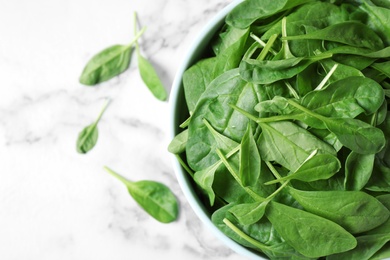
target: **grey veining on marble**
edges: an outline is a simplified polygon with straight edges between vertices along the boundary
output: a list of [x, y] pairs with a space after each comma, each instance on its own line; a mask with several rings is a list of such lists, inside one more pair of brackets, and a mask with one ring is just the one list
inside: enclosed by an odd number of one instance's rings
[[[13, 260], [80, 259], [183, 259], [238, 260], [244, 258], [231, 251], [203, 226], [186, 201], [176, 180], [167, 150], [169, 110], [167, 102], [157, 101], [144, 86], [133, 63], [126, 73], [96, 87], [81, 86], [78, 82], [78, 78], [86, 62], [97, 52], [111, 45], [129, 42], [133, 35], [133, 13], [137, 12], [140, 26], [146, 26], [147, 30], [141, 40], [142, 52], [153, 62], [168, 91], [183, 56], [198, 33], [215, 14], [231, 1], [225, 0], [111, 0], [44, 0], [28, 1], [19, 0], [15, 1], [0, 1], [0, 85], [1, 91], [0, 114], [0, 159], [1, 163], [0, 182], [0, 259]], [[179, 220], [170, 224], [162, 224], [152, 219], [131, 199], [123, 185], [103, 170], [104, 164], [133, 180], [149, 179], [162, 182], [169, 186], [179, 199], [181, 212]], [[107, 98], [112, 100], [99, 125], [99, 139], [95, 149], [86, 155], [76, 154], [75, 145], [78, 132], [95, 119]]]

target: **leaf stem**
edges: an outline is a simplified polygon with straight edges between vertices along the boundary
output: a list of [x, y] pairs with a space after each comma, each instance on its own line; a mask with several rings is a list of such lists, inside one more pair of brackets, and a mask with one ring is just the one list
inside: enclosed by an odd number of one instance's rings
[[271, 162], [267, 161], [265, 161], [265, 162], [267, 166], [270, 170], [273, 175], [274, 175], [276, 179], [278, 179], [282, 178], [282, 177], [272, 164]]
[[329, 120], [325, 117], [321, 115], [314, 112], [313, 112], [305, 107], [302, 106], [294, 101], [290, 99], [287, 99], [287, 102], [291, 105], [307, 114], [316, 118], [322, 121], [326, 121]]
[[103, 107], [100, 112], [97, 118], [94, 123], [96, 125], [97, 125], [102, 117], [108, 106], [111, 101], [111, 99], [106, 99], [106, 101], [103, 106]]
[[261, 61], [265, 59], [266, 55], [270, 52], [272, 48], [271, 48], [277, 38], [277, 36], [279, 35], [275, 34], [273, 35], [269, 38], [269, 39], [267, 43], [264, 47], [259, 56], [259, 57], [256, 59]]
[[290, 92], [294, 97], [296, 99], [300, 99], [299, 95], [297, 93], [290, 83], [288, 81], [284, 81], [285, 84], [288, 88]]
[[[133, 20], [134, 26], [134, 34], [137, 35], [138, 29], [137, 13], [135, 11], [134, 14], [134, 22]], [[136, 49], [138, 55], [140, 51], [139, 52], [139, 47], [138, 38], [135, 42], [135, 45]]]
[[241, 108], [240, 108], [233, 104], [229, 104], [230, 107], [247, 117], [249, 119], [259, 124], [263, 123], [267, 123], [279, 121], [289, 120], [293, 119], [291, 116], [287, 115], [281, 115], [264, 118], [260, 118], [253, 115], [246, 111]]
[[[146, 30], [146, 27], [143, 27], [140, 31], [136, 33], [134, 37], [131, 41], [127, 46], [127, 48], [131, 48], [133, 45], [134, 44], [135, 44], [137, 49], [138, 44], [138, 40], [143, 34]], [[139, 50], [139, 47], [138, 48]]]
[[134, 182], [132, 182], [121, 175], [117, 173], [108, 167], [106, 166], [102, 167], [109, 173], [116, 178], [128, 186], [132, 184]]
[[193, 172], [183, 160], [177, 153], [176, 156], [176, 157], [180, 164], [192, 178], [194, 178], [194, 174]]
[[216, 152], [222, 161], [225, 166], [237, 182], [255, 201], [260, 201], [260, 202], [264, 201], [264, 198], [260, 196], [249, 188], [243, 185], [238, 175], [227, 160], [227, 159], [218, 148], [217, 150], [216, 148]]
[[288, 42], [285, 38], [284, 40], [283, 38], [287, 36], [286, 21], [286, 17], [283, 17], [282, 21], [282, 48], [284, 51], [284, 58], [286, 59], [290, 58], [294, 58], [294, 55], [291, 53]]
[[[252, 33], [250, 33], [250, 37], [260, 44], [263, 48], [267, 45], [264, 41], [262, 41], [259, 37]], [[270, 47], [269, 50], [273, 55], [276, 55], [277, 53], [274, 49]]]
[[270, 250], [271, 248], [269, 246], [265, 245], [254, 239], [242, 231], [230, 221], [226, 218], [224, 218], [223, 221], [227, 226], [239, 236], [251, 244], [262, 250]]
[[337, 69], [338, 65], [339, 64], [335, 64], [331, 69], [320, 83], [320, 84], [314, 89], [318, 91], [319, 90], [323, 89], [323, 88], [329, 79], [335, 71]]

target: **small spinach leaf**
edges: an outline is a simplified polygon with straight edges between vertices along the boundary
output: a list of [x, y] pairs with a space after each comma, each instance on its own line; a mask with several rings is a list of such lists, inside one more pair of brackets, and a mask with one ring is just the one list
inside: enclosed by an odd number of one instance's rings
[[110, 101], [106, 101], [98, 117], [95, 121], [95, 122], [91, 124], [86, 127], [79, 133], [76, 145], [76, 148], [77, 152], [84, 154], [90, 151], [96, 145], [98, 138], [98, 129], [97, 127], [100, 120], [103, 114], [107, 108]]
[[105, 170], [125, 184], [127, 188], [129, 193], [140, 206], [151, 216], [157, 220], [163, 223], [168, 223], [176, 220], [178, 216], [178, 203], [176, 198], [169, 188], [163, 184], [158, 182], [146, 180], [135, 182], [130, 181], [125, 178], [107, 167], [104, 167]]
[[357, 243], [355, 237], [340, 226], [329, 220], [308, 212], [271, 201], [266, 211], [266, 215], [267, 217], [281, 236], [293, 247], [300, 253], [308, 257], [315, 258], [329, 255], [346, 251], [355, 247]]
[[132, 41], [127, 45], [115, 45], [107, 48], [92, 57], [88, 62], [84, 68], [82, 73], [79, 79], [80, 83], [85, 85], [92, 86], [108, 80], [118, 75], [123, 72], [129, 67], [133, 45], [144, 32], [146, 28], [144, 28], [138, 32]]

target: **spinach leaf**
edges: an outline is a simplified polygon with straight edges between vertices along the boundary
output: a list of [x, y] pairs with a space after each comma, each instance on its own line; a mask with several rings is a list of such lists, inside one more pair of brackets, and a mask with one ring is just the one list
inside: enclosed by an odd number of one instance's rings
[[303, 35], [287, 36], [282, 39], [289, 40], [302, 40], [306, 39], [317, 40], [321, 40], [332, 41], [342, 43], [351, 46], [371, 49], [372, 50], [380, 50], [384, 48], [383, 42], [379, 36], [372, 30], [364, 24], [354, 21], [348, 21], [331, 25], [323, 29], [317, 30]]
[[[214, 80], [203, 94], [198, 102], [188, 127], [189, 131], [189, 136], [186, 150], [187, 160], [190, 167], [196, 171], [204, 169], [215, 163], [219, 159], [215, 152], [215, 139], [204, 123], [205, 118], [213, 128], [221, 134], [237, 142], [242, 139], [249, 121], [246, 117], [235, 111], [229, 107], [230, 103], [242, 105], [250, 111], [252, 111], [254, 106], [258, 101], [254, 85], [246, 82], [240, 78], [237, 68], [223, 74]], [[227, 149], [219, 147], [225, 154], [236, 146]]]
[[268, 184], [287, 181], [292, 180], [299, 180], [307, 182], [318, 181], [316, 180], [327, 179], [331, 177], [338, 172], [341, 167], [341, 163], [335, 156], [328, 154], [319, 154], [314, 156], [310, 158], [310, 157], [302, 163], [298, 169], [286, 176], [267, 183]]
[[375, 69], [386, 76], [388, 79], [390, 76], [390, 61], [386, 61], [388, 62], [375, 63], [371, 64], [371, 67]]
[[152, 64], [144, 57], [142, 55], [138, 49], [137, 51], [137, 55], [139, 72], [142, 79], [145, 84], [156, 98], [164, 102], [167, 98], [167, 93], [159, 77]]
[[[183, 77], [183, 85], [186, 101], [190, 114], [194, 111], [196, 105], [200, 97], [205, 90], [208, 86], [210, 82], [214, 79], [213, 70], [216, 57], [211, 58], [203, 59], [192, 66], [184, 72]], [[202, 81], [198, 80], [202, 78]]]
[[351, 152], [346, 160], [345, 169], [345, 189], [348, 190], [356, 190], [354, 191], [362, 190], [369, 180], [371, 176], [373, 169], [375, 157], [375, 154], [359, 154], [355, 152]]
[[261, 124], [262, 129], [262, 133], [259, 139], [258, 143], [261, 144], [259, 148], [262, 159], [268, 161], [273, 161], [277, 162], [291, 171], [296, 171], [300, 166], [313, 151], [318, 149], [319, 153], [329, 153], [335, 155], [335, 150], [329, 145], [314, 136], [308, 131], [289, 121], [280, 121], [282, 122], [265, 123]]
[[131, 56], [132, 51], [135, 43], [138, 39], [144, 32], [146, 28], [144, 28], [137, 33], [132, 41], [127, 45], [115, 45], [107, 48], [98, 53], [91, 58], [88, 62], [84, 68], [82, 73], [79, 79], [80, 83], [85, 85], [92, 86], [108, 80], [118, 75], [123, 72], [129, 67]]
[[266, 254], [271, 259], [276, 259], [285, 257], [295, 259], [306, 259], [287, 243], [278, 233], [269, 221], [265, 218], [251, 225], [242, 225], [238, 223], [229, 211], [236, 204], [229, 204], [215, 211], [212, 216], [212, 221], [222, 232], [235, 241], [236, 241], [245, 246], [261, 252], [260, 255]]
[[371, 79], [357, 76], [352, 76], [337, 81], [320, 91], [312, 91], [303, 97], [300, 103], [304, 106], [324, 116], [353, 118], [363, 112], [367, 114], [371, 114], [378, 110], [384, 100], [384, 95], [382, 87], [377, 83]]
[[370, 154], [379, 152], [383, 148], [385, 144], [385, 140], [383, 132], [378, 128], [372, 126], [359, 120], [351, 118], [335, 118], [325, 117], [321, 115], [315, 113], [300, 105], [294, 101], [288, 100], [288, 104], [292, 105], [308, 115], [320, 120], [325, 124], [327, 129], [336, 135], [341, 143], [348, 148], [358, 153], [363, 154]]
[[78, 153], [84, 154], [90, 151], [96, 145], [98, 138], [98, 129], [97, 127], [100, 120], [103, 114], [107, 108], [109, 103], [107, 100], [103, 107], [96, 120], [91, 124], [86, 127], [79, 133], [76, 145], [76, 149]]
[[366, 17], [366, 24], [371, 28], [381, 37], [383, 41], [386, 45], [390, 45], [390, 35], [389, 37], [390, 31], [390, 9], [371, 5], [364, 1], [362, 5], [360, 5], [360, 9], [364, 11], [368, 14]]
[[251, 186], [255, 184], [258, 180], [260, 175], [261, 165], [261, 159], [256, 142], [253, 135], [251, 124], [248, 124], [248, 128], [243, 137], [241, 142], [240, 157], [240, 161], [239, 176], [241, 181], [244, 186]]
[[257, 20], [263, 19], [280, 12], [290, 9], [294, 7], [311, 1], [309, 0], [286, 0], [276, 1], [268, 0], [260, 2], [253, 0], [246, 0], [241, 3], [236, 7], [227, 15], [226, 19], [226, 23], [232, 26], [239, 28], [247, 28]]
[[158, 182], [153, 181], [145, 180], [134, 182], [128, 180], [114, 171], [107, 167], [104, 167], [105, 170], [125, 184], [127, 188], [129, 193], [140, 206], [151, 216], [157, 220], [163, 223], [168, 223], [176, 220], [178, 216], [178, 203], [176, 198], [169, 188], [163, 184]]
[[366, 260], [371, 259], [371, 257], [383, 247], [386, 243], [390, 241], [390, 235], [366, 235], [357, 237], [357, 246], [353, 249], [344, 253], [332, 255], [326, 259], [333, 260], [338, 260], [357, 259]]
[[257, 222], [264, 216], [266, 207], [270, 201], [271, 200], [267, 200], [260, 202], [256, 202], [243, 204], [239, 204], [234, 206], [229, 210], [237, 219], [242, 225], [249, 225], [253, 224]]
[[249, 82], [256, 84], [270, 84], [277, 81], [291, 78], [304, 70], [311, 65], [311, 64], [320, 60], [329, 58], [332, 56], [329, 54], [320, 55], [311, 57], [295, 57], [287, 59], [281, 60], [255, 60], [251, 59], [247, 60], [243, 60], [240, 64], [240, 73], [243, 79]]
[[169, 143], [168, 147], [168, 151], [171, 153], [176, 154], [180, 154], [184, 152], [185, 152], [185, 150], [188, 138], [188, 129], [183, 130], [180, 134], [176, 135], [174, 139]]
[[[216, 172], [218, 169], [222, 164], [222, 160], [220, 160], [215, 163], [209, 167], [203, 170], [195, 172], [194, 176], [194, 180], [206, 193], [209, 198], [210, 205], [212, 206], [214, 205], [215, 197], [215, 193], [213, 187], [214, 179]], [[239, 144], [235, 149], [231, 150], [226, 156], [228, 158], [235, 154], [240, 148]]]
[[353, 249], [357, 243], [355, 237], [342, 228], [342, 227], [331, 221], [311, 213], [271, 201], [266, 211], [266, 215], [278, 233], [293, 247], [300, 253], [308, 257], [316, 258], [342, 252]]
[[289, 187], [288, 190], [293, 197], [303, 206], [305, 210], [328, 219], [340, 225], [353, 234], [364, 232], [372, 229], [384, 223], [390, 217], [390, 212], [378, 200], [364, 192], [358, 191], [302, 191]]
[[214, 78], [220, 75], [229, 70], [237, 68], [246, 50], [245, 48], [249, 34], [249, 29], [243, 29], [243, 30], [232, 27], [229, 27], [227, 34], [222, 41], [221, 48], [220, 46], [220, 51], [216, 57], [212, 70], [212, 74]]

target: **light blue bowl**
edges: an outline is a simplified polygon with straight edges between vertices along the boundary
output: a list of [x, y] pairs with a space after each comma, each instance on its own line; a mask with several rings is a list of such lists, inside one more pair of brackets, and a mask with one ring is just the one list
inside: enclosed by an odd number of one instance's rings
[[[179, 67], [173, 83], [170, 95], [170, 134], [170, 139], [173, 139], [180, 131], [179, 125], [188, 117], [187, 107], [185, 103], [184, 92], [182, 85], [182, 78], [184, 71], [197, 61], [201, 56], [211, 39], [218, 31], [222, 25], [227, 14], [236, 6], [244, 0], [236, 0], [222, 10], [210, 21], [196, 38], [186, 55], [182, 61]], [[177, 178], [183, 192], [190, 205], [196, 214], [208, 229], [218, 238], [234, 251], [250, 259], [267, 259], [262, 257], [232, 240], [222, 233], [212, 222], [210, 218], [210, 214], [202, 203], [195, 191], [194, 191], [190, 176], [184, 171], [174, 155], [173, 157], [174, 170]]]

